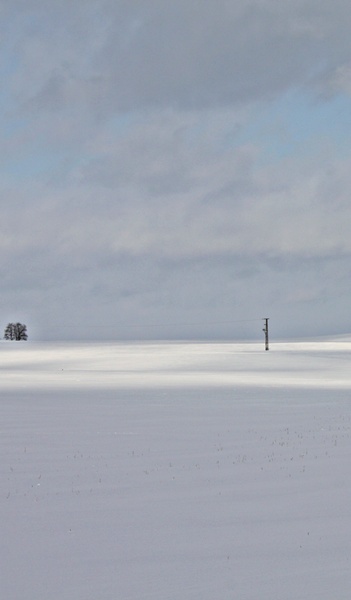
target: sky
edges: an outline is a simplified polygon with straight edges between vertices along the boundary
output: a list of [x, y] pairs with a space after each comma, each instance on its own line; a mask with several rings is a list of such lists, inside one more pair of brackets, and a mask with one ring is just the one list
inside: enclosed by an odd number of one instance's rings
[[345, 0], [136, 0], [0, 0], [0, 181], [1, 215], [0, 224], [1, 328], [14, 320], [27, 324], [30, 340], [261, 339], [264, 317], [269, 317], [271, 338], [281, 339], [351, 333], [351, 205], [349, 195], [351, 184], [351, 10]]

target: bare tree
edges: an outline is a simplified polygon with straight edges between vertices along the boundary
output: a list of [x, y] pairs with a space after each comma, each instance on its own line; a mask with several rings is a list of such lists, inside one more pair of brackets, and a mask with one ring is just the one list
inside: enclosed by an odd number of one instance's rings
[[9, 323], [6, 328], [4, 334], [4, 339], [9, 340], [17, 340], [15, 341], [27, 340], [28, 338], [26, 325], [19, 323]]

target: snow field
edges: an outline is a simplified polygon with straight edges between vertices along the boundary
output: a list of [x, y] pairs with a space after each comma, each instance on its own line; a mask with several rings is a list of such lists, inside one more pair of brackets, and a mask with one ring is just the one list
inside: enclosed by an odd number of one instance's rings
[[339, 341], [276, 345], [266, 354], [258, 344], [1, 344], [0, 408], [1, 420], [1, 520], [2, 596], [8, 600], [113, 600], [137, 600], [145, 598], [180, 600], [250, 600], [349, 599], [350, 577], [351, 486], [349, 477], [351, 420], [349, 363], [351, 358], [351, 342]]

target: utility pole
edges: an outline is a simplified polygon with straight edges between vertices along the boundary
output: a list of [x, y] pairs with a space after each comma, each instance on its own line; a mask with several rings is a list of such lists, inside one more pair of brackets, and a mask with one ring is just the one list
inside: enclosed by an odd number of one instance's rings
[[265, 325], [263, 329], [263, 331], [265, 334], [265, 350], [268, 351], [269, 349], [269, 337], [268, 326], [268, 322], [269, 318], [264, 318], [263, 320], [265, 321]]

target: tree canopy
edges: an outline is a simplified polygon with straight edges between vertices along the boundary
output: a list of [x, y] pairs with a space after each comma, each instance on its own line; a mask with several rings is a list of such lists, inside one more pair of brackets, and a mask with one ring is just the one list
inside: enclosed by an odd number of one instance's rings
[[5, 329], [4, 335], [4, 339], [9, 340], [17, 340], [15, 341], [27, 340], [28, 338], [26, 325], [16, 322], [18, 323], [9, 323]]

